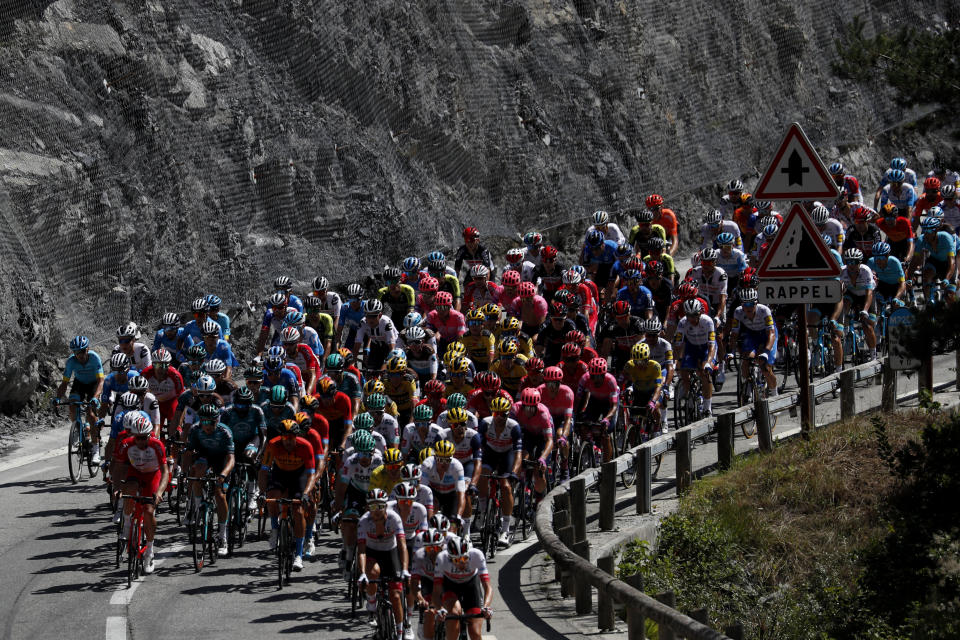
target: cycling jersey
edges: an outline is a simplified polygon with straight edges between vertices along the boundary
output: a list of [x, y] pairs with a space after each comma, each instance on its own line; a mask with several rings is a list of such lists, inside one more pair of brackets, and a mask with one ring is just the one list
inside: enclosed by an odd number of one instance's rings
[[400, 436], [400, 429], [396, 418], [384, 412], [381, 417], [378, 423], [374, 425], [374, 430], [382, 435], [388, 446], [395, 447], [399, 446]]
[[558, 387], [556, 394], [552, 395], [546, 383], [538, 385], [537, 389], [541, 395], [541, 404], [546, 407], [553, 419], [555, 426], [560, 426], [568, 416], [572, 416], [574, 403], [574, 394], [572, 389], [568, 385], [561, 383]]
[[406, 351], [407, 364], [409, 368], [413, 369], [421, 379], [434, 377], [439, 368], [439, 361], [433, 349], [425, 348], [415, 350], [409, 347]]
[[720, 234], [726, 232], [732, 233], [735, 238], [735, 248], [742, 248], [742, 242], [740, 228], [733, 220], [722, 220], [719, 225], [715, 228], [706, 223], [702, 224], [700, 230], [700, 249], [711, 248], [718, 248], [716, 241], [716, 237]]
[[862, 194], [858, 179], [852, 175], [844, 175], [840, 183], [836, 184], [842, 194], [846, 196], [848, 202], [862, 202]]
[[517, 297], [511, 304], [508, 310], [509, 315], [519, 318], [523, 326], [522, 330], [530, 335], [539, 328], [546, 318], [548, 310], [548, 305], [546, 300], [541, 296], [535, 295], [527, 299]]
[[635, 316], [629, 316], [626, 326], [621, 326], [620, 322], [615, 320], [600, 331], [597, 337], [598, 342], [601, 346], [608, 340], [612, 341], [613, 345], [611, 354], [613, 358], [613, 369], [620, 370], [630, 356], [630, 350], [635, 343], [642, 339], [644, 335], [643, 326], [643, 321]]
[[655, 360], [660, 364], [662, 369], [666, 368], [667, 364], [673, 361], [673, 353], [672, 344], [666, 339], [658, 336], [652, 344], [649, 340], [644, 340], [650, 348], [650, 359]]
[[771, 309], [767, 305], [761, 304], [757, 304], [756, 309], [752, 318], [748, 316], [742, 306], [738, 307], [734, 312], [731, 327], [731, 333], [748, 332], [756, 333], [765, 332], [771, 329], [775, 329], [775, 325]]
[[471, 428], [467, 428], [463, 438], [458, 441], [455, 438], [452, 428], [447, 428], [442, 431], [441, 439], [448, 441], [454, 445], [455, 449], [454, 454], [454, 458], [458, 460], [466, 467], [472, 461], [482, 459], [482, 438], [476, 430]]
[[128, 370], [124, 375], [117, 372], [112, 372], [105, 377], [102, 391], [100, 399], [102, 403], [106, 404], [112, 401], [114, 397], [118, 397], [129, 390], [129, 381], [138, 376], [139, 372], [132, 370]]
[[899, 209], [908, 209], [914, 206], [917, 198], [914, 188], [908, 184], [901, 184], [899, 191], [894, 191], [894, 184], [887, 184], [881, 191], [879, 206], [881, 207], [888, 202], [893, 204]]
[[208, 362], [214, 359], [218, 359], [222, 361], [229, 367], [237, 367], [239, 363], [232, 350], [230, 343], [223, 339], [219, 339], [216, 345], [212, 350], [207, 347], [207, 354], [203, 361]]
[[463, 301], [464, 308], [479, 308], [487, 304], [496, 303], [502, 295], [503, 287], [498, 284], [491, 281], [487, 281], [480, 283], [475, 280], [471, 280], [465, 285], [465, 289]]
[[[192, 320], [182, 327], [183, 337], [188, 337], [193, 344], [203, 344], [203, 334], [201, 328], [202, 324], [208, 319], [206, 318], [198, 322], [198, 320]], [[218, 324], [218, 338], [221, 339], [224, 337], [222, 328]], [[182, 348], [184, 351], [187, 349], [186, 338]], [[269, 309], [267, 313], [272, 313]], [[178, 330], [178, 336], [181, 334]]]
[[330, 291], [321, 293], [315, 290], [312, 295], [320, 300], [320, 310], [327, 313], [335, 320], [340, 318], [341, 313], [342, 301], [338, 293]]
[[180, 327], [170, 336], [162, 329], [156, 331], [152, 347], [153, 352], [162, 347], [169, 351], [175, 360], [182, 362], [185, 360], [184, 353], [194, 344], [194, 340], [187, 332], [185, 328]]
[[439, 313], [436, 309], [428, 313], [426, 319], [426, 324], [440, 336], [443, 341], [452, 341], [466, 333], [466, 326], [465, 319], [462, 313], [450, 307], [447, 311], [445, 316], [441, 317]]
[[893, 256], [887, 256], [886, 263], [882, 268], [878, 266], [878, 259], [874, 256], [867, 261], [867, 266], [875, 273], [878, 280], [883, 283], [897, 285], [905, 280], [905, 274], [902, 264], [899, 259]]
[[956, 199], [948, 201], [946, 200], [941, 201], [940, 206], [943, 212], [943, 223], [950, 226], [955, 231], [960, 231], [960, 208]]
[[411, 423], [404, 427], [400, 443], [400, 449], [405, 459], [410, 459], [415, 457], [422, 450], [426, 448], [431, 447], [438, 441], [442, 439], [442, 429], [435, 423], [430, 423], [425, 429], [425, 433], [422, 435], [420, 430], [415, 424]]
[[311, 371], [314, 373], [315, 379], [319, 379], [321, 372], [321, 364], [310, 347], [305, 344], [297, 344], [295, 353], [292, 357], [287, 351], [286, 359], [286, 363], [295, 364], [302, 372]]
[[701, 346], [715, 343], [715, 326], [711, 317], [705, 314], [701, 314], [699, 321], [695, 324], [690, 321], [689, 317], [685, 316], [679, 321], [676, 333], [675, 343], [679, 344], [681, 340], [691, 345]]
[[307, 439], [297, 436], [293, 450], [288, 450], [283, 443], [283, 436], [278, 436], [269, 441], [264, 450], [261, 468], [270, 472], [275, 466], [278, 470], [287, 472], [300, 471], [309, 474], [315, 472], [315, 456], [312, 445]]
[[485, 560], [485, 553], [477, 548], [471, 548], [468, 553], [468, 561], [464, 567], [454, 563], [446, 550], [441, 551], [436, 558], [434, 574], [434, 589], [442, 589], [444, 580], [459, 584], [463, 584], [478, 576], [484, 582], [489, 582], [489, 575]]
[[267, 431], [267, 438], [272, 439], [280, 434], [280, 426], [284, 420], [291, 420], [295, 419], [296, 411], [291, 403], [285, 403], [278, 413], [275, 409], [268, 401], [260, 405], [264, 415]]
[[452, 458], [445, 473], [441, 476], [437, 468], [437, 456], [431, 456], [421, 464], [422, 476], [421, 482], [432, 489], [436, 493], [464, 492], [466, 488], [463, 465], [459, 460]]
[[454, 270], [458, 277], [461, 274], [464, 264], [468, 270], [475, 265], [481, 265], [486, 266], [492, 274], [495, 270], [495, 266], [491, 255], [488, 249], [483, 245], [478, 243], [476, 248], [473, 252], [464, 244], [459, 247], [454, 258]]
[[910, 222], [906, 217], [898, 216], [890, 223], [888, 218], [884, 217], [879, 218], [877, 222], [878, 228], [886, 235], [888, 242], [895, 243], [914, 238], [913, 229]]
[[[317, 312], [311, 312], [307, 314], [304, 325], [301, 329], [303, 334], [303, 341], [311, 347], [318, 356], [322, 355], [322, 347], [319, 351], [316, 347], [320, 347], [320, 339], [327, 340], [334, 338], [334, 321], [332, 316], [325, 312], [319, 311]], [[314, 346], [314, 335], [317, 342]]]
[[[145, 344], [138, 342], [134, 342], [132, 348], [132, 354], [127, 354], [131, 361], [135, 370], [141, 371], [152, 364], [151, 354], [149, 349]], [[111, 355], [121, 353], [125, 353], [118, 344], [112, 350]]]
[[87, 361], [81, 364], [75, 355], [71, 355], [67, 359], [63, 374], [63, 381], [67, 382], [73, 377], [77, 382], [85, 384], [91, 384], [97, 382], [105, 377], [101, 359], [99, 355], [92, 351], [87, 351]]
[[653, 224], [661, 226], [668, 237], [673, 237], [678, 235], [678, 229], [677, 216], [674, 211], [668, 208], [661, 207], [659, 214], [655, 213]]
[[852, 265], [844, 265], [840, 278], [841, 282], [845, 285], [845, 289], [847, 293], [858, 296], [864, 296], [869, 291], [875, 289], [874, 275], [870, 268], [865, 264], [856, 265], [857, 270], [856, 274], [851, 274], [850, 269]]
[[547, 366], [552, 366], [560, 361], [562, 348], [566, 341], [565, 337], [567, 333], [576, 329], [576, 325], [569, 318], [564, 318], [563, 322], [556, 326], [552, 320], [548, 320], [539, 330], [537, 336], [536, 345], [543, 349], [543, 353], [542, 357]]
[[833, 247], [840, 247], [844, 245], [845, 235], [844, 228], [840, 221], [829, 217], [822, 227], [818, 226], [818, 230], [821, 235], [828, 235], [831, 239]]
[[[683, 314], [683, 305], [686, 300], [678, 299], [671, 303], [667, 312], [666, 325], [677, 324]], [[700, 301], [704, 314], [709, 316], [710, 312], [710, 305], [703, 297], [698, 295], [696, 299]]]
[[396, 320], [398, 316], [402, 319], [403, 315], [411, 308], [415, 306], [415, 293], [412, 287], [407, 284], [398, 284], [399, 292], [392, 292], [390, 286], [386, 286], [379, 289], [376, 297], [385, 303], [391, 305], [393, 319]]
[[577, 388], [580, 380], [583, 376], [587, 374], [587, 366], [583, 359], [570, 362], [572, 361], [563, 360], [559, 365], [563, 373], [562, 384], [572, 389]]
[[266, 433], [266, 422], [262, 407], [251, 405], [246, 411], [241, 411], [232, 405], [228, 405], [222, 412], [221, 420], [230, 430], [232, 434], [235, 448], [244, 449], [249, 444], [259, 444], [258, 439], [265, 437]]
[[585, 245], [581, 254], [581, 263], [592, 265], [613, 265], [616, 261], [616, 252], [618, 244], [610, 240], [604, 240], [599, 253], [595, 253], [591, 247]]
[[862, 252], [865, 258], [872, 256], [872, 248], [874, 244], [881, 241], [880, 229], [872, 223], [868, 223], [863, 231], [859, 230], [856, 225], [849, 227], [843, 245], [843, 249], [857, 248]]
[[[387, 448], [387, 444], [382, 434], [376, 431], [371, 431], [370, 434], [373, 438], [375, 443], [375, 452], [379, 455], [383, 455]], [[347, 455], [351, 455], [355, 451], [353, 442], [355, 437], [359, 430], [355, 430], [347, 437], [344, 449]]]
[[519, 390], [520, 383], [522, 379], [526, 374], [526, 370], [519, 358], [513, 358], [510, 365], [506, 365], [504, 359], [499, 359], [490, 367], [490, 371], [498, 374], [501, 379], [503, 389], [515, 396]]
[[566, 267], [558, 261], [550, 263], [550, 270], [548, 271], [546, 265], [540, 265], [535, 268], [532, 277], [534, 282], [538, 282], [542, 295], [548, 300], [552, 300], [554, 294], [562, 285], [562, 275]]
[[494, 425], [492, 417], [487, 417], [480, 422], [479, 435], [485, 448], [497, 453], [522, 450], [522, 428], [517, 421], [511, 418], [507, 418], [502, 429], [498, 431]]
[[606, 373], [597, 383], [589, 373], [582, 376], [578, 384], [577, 391], [577, 397], [581, 396], [585, 393], [589, 393], [592, 400], [602, 400], [607, 401], [611, 404], [616, 404], [619, 400], [619, 386], [615, 377], [611, 373]]
[[[118, 410], [113, 414], [111, 424], [109, 438], [115, 440], [119, 440], [122, 434], [130, 434], [124, 427], [124, 420], [129, 411], [122, 410]], [[140, 409], [133, 409], [132, 412], [150, 420], [150, 416], [147, 412]]]
[[127, 464], [139, 474], [161, 473], [161, 465], [165, 464], [166, 458], [165, 448], [160, 440], [152, 436], [148, 439], [145, 447], [140, 447], [133, 436], [129, 436], [120, 442], [115, 456], [118, 461]]
[[393, 476], [386, 466], [382, 464], [372, 471], [369, 482], [369, 490], [381, 489], [385, 491], [388, 495], [392, 493], [396, 485], [404, 480], [400, 475], [399, 471], [395, 471]]
[[234, 452], [234, 444], [232, 434], [225, 424], [218, 423], [213, 431], [208, 434], [201, 425], [191, 429], [188, 440], [188, 448], [196, 453], [201, 457], [209, 457], [220, 459]]
[[371, 343], [378, 343], [388, 345], [392, 345], [396, 343], [399, 335], [391, 318], [382, 315], [375, 326], [371, 326], [369, 322], [365, 321], [361, 322], [354, 341], [363, 345], [365, 339], [369, 336]]
[[350, 487], [364, 494], [368, 491], [372, 472], [383, 464], [382, 457], [378, 452], [375, 451], [366, 458], [368, 460], [367, 464], [363, 464], [360, 459], [364, 457], [359, 453], [355, 452], [345, 457], [342, 463], [339, 476], [342, 481]]
[[178, 370], [171, 366], [167, 366], [165, 378], [161, 381], [155, 374], [156, 370], [155, 366], [151, 366], [144, 370], [141, 375], [148, 380], [150, 392], [156, 397], [164, 395], [172, 392], [174, 393], [173, 399], [167, 402], [174, 402], [184, 392], [184, 385], [182, 377]]
[[938, 231], [936, 235], [936, 239], [933, 243], [929, 242], [927, 234], [922, 234], [916, 244], [916, 252], [925, 251], [929, 252], [930, 258], [940, 262], [948, 262], [950, 257], [955, 255], [954, 237], [949, 233], [945, 231]]
[[628, 285], [618, 289], [616, 300], [621, 301], [626, 301], [630, 306], [630, 311], [631, 315], [636, 316], [645, 317], [647, 310], [655, 308], [651, 292], [647, 287], [640, 285], [635, 292], [631, 292]]
[[321, 398], [320, 402], [316, 411], [324, 417], [332, 427], [336, 424], [341, 423], [352, 423], [352, 403], [349, 397], [344, 393], [339, 391], [334, 394], [333, 399]]
[[648, 248], [650, 238], [657, 237], [667, 243], [667, 233], [664, 227], [660, 224], [648, 223], [644, 223], [643, 226], [639, 224], [633, 226], [630, 231], [627, 242], [636, 249], [640, 253], [645, 252]]
[[378, 525], [370, 512], [365, 513], [357, 523], [357, 543], [364, 543], [368, 549], [379, 551], [389, 551], [397, 548], [398, 539], [405, 539], [405, 532], [402, 520], [398, 514], [387, 508], [385, 521], [382, 526], [382, 533], [377, 533]]
[[402, 414], [411, 411], [418, 397], [418, 393], [416, 383], [403, 377], [389, 376], [385, 383], [385, 389], [387, 396], [396, 403], [398, 411]]
[[722, 296], [727, 295], [727, 289], [728, 279], [726, 274], [720, 267], [715, 266], [713, 270], [709, 275], [704, 271], [704, 267], [699, 266], [690, 270], [687, 275], [688, 278], [692, 278], [698, 285], [699, 291], [701, 296], [705, 296], [717, 314], [721, 314], [724, 310], [719, 307]]
[[658, 362], [652, 359], [648, 359], [644, 361], [639, 361], [632, 359], [627, 362], [623, 370], [622, 379], [627, 386], [631, 386], [636, 393], [652, 393], [657, 387], [663, 383], [663, 378], [661, 367]]
[[435, 563], [426, 552], [423, 548], [419, 548], [415, 552], [410, 562], [411, 567], [410, 571], [412, 576], [416, 577], [422, 582], [429, 582], [429, 586], [425, 588], [421, 585], [421, 589], [425, 595], [432, 589], [435, 573]]
[[[917, 177], [916, 173], [913, 169], [907, 168], [903, 170], [905, 175], [904, 183], [916, 188], [917, 184]], [[883, 187], [890, 183], [890, 176], [894, 169], [887, 169], [884, 173], [879, 182], [879, 186]]]
[[460, 340], [467, 349], [466, 353], [470, 360], [478, 364], [489, 365], [490, 361], [490, 356], [494, 348], [494, 339], [492, 333], [485, 329], [482, 329], [479, 335], [473, 335], [469, 331], [461, 336]]
[[397, 501], [395, 499], [388, 502], [388, 511], [394, 512], [402, 519], [405, 536], [409, 550], [419, 548], [420, 544], [418, 534], [428, 529], [427, 512], [426, 506], [418, 502], [413, 502], [406, 518], [401, 515]]
[[302, 383], [294, 372], [286, 367], [277, 372], [275, 379], [271, 379], [271, 373], [264, 370], [264, 376], [263, 387], [269, 388], [275, 386], [283, 386], [287, 391], [289, 397], [295, 396], [298, 397], [302, 395], [301, 391]]
[[350, 371], [341, 371], [340, 379], [337, 383], [337, 390], [347, 395], [351, 399], [362, 398], [362, 388], [358, 376]]
[[[481, 389], [477, 389], [468, 396], [468, 401], [466, 407], [468, 411], [468, 417], [474, 415], [474, 422], [472, 425], [468, 419], [468, 427], [476, 428], [476, 419], [489, 417], [491, 415], [490, 404], [495, 398], [500, 397], [507, 399], [512, 403], [512, 396], [502, 388], [490, 396], [485, 396]], [[437, 422], [443, 426], [439, 417]], [[445, 419], [445, 412], [440, 416]]]
[[[627, 239], [617, 224], [613, 223], [608, 223], [606, 226], [606, 230], [601, 230], [606, 240], [610, 241], [617, 245], [624, 243]], [[591, 232], [597, 229], [595, 225], [591, 225], [587, 230], [584, 236], [584, 243]]]

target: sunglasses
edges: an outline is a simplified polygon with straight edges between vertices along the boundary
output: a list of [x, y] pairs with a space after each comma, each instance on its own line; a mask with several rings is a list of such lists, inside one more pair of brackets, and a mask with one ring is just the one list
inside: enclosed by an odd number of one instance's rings
[[386, 510], [387, 506], [385, 503], [375, 502], [367, 504], [367, 509], [372, 512], [377, 512]]
[[149, 439], [149, 434], [138, 434], [133, 437], [137, 441], [145, 441]]
[[743, 302], [742, 305], [745, 308], [752, 308], [756, 307], [757, 302]]
[[121, 344], [128, 344], [132, 342], [132, 339], [126, 338], [124, 338], [117, 341]]
[[400, 505], [409, 506], [415, 501], [413, 499], [409, 499], [403, 498], [405, 499], [397, 499], [397, 503]]

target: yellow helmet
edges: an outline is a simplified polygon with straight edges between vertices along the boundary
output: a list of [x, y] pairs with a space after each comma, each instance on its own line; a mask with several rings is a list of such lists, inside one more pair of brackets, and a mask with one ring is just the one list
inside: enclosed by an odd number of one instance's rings
[[498, 356], [516, 356], [519, 350], [516, 341], [508, 339], [500, 342], [498, 346], [497, 353]]
[[463, 357], [455, 357], [449, 365], [449, 372], [452, 374], [466, 374], [469, 370], [469, 361]]
[[325, 376], [318, 381], [316, 387], [317, 392], [321, 395], [331, 395], [335, 394], [337, 390], [336, 383], [330, 378]]
[[475, 321], [483, 321], [486, 315], [479, 309], [471, 309], [466, 315], [466, 319], [468, 322]]
[[441, 440], [435, 444], [434, 451], [434, 455], [439, 458], [451, 458], [455, 452], [455, 448], [454, 444], [446, 440]]
[[454, 353], [458, 355], [463, 355], [466, 351], [466, 347], [463, 342], [458, 340], [452, 342], [448, 344], [446, 351], [448, 353]]
[[462, 424], [468, 422], [468, 416], [466, 411], [461, 408], [458, 407], [447, 410], [447, 422], [450, 424]]
[[631, 347], [631, 357], [635, 360], [647, 360], [650, 356], [650, 350], [649, 345], [645, 342], [638, 342]]
[[312, 419], [310, 415], [304, 412], [299, 412], [295, 414], [295, 419], [298, 425], [302, 428], [305, 426], [308, 427], [312, 424]]
[[519, 320], [516, 318], [511, 316], [507, 316], [499, 321], [499, 326], [502, 331], [518, 331], [521, 325]]
[[402, 373], [406, 371], [407, 367], [407, 360], [400, 356], [394, 356], [387, 361], [386, 368], [389, 373]]
[[434, 449], [431, 447], [426, 447], [421, 449], [418, 455], [418, 460], [421, 465], [426, 459], [431, 457], [435, 455]]
[[385, 393], [385, 388], [383, 382], [378, 379], [371, 379], [364, 383], [363, 390], [364, 396], [378, 393], [382, 394]]
[[501, 306], [495, 303], [489, 303], [481, 309], [484, 315], [485, 320], [499, 320], [501, 314], [503, 310]]
[[403, 456], [400, 450], [395, 448], [389, 448], [384, 452], [383, 456], [383, 460], [384, 464], [388, 465], [401, 464], [403, 461]]
[[491, 413], [505, 413], [509, 411], [512, 405], [510, 400], [502, 396], [498, 396], [491, 401], [490, 406]]

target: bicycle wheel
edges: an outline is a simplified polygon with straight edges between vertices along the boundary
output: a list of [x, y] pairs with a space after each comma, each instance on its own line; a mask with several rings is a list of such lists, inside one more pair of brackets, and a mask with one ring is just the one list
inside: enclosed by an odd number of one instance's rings
[[214, 565], [217, 559], [217, 551], [218, 541], [216, 533], [215, 518], [215, 509], [212, 504], [207, 504], [205, 527], [205, 547], [207, 554], [207, 564]]
[[397, 635], [396, 630], [396, 623], [388, 594], [378, 594], [378, 601], [377, 611], [378, 623], [378, 636], [384, 640], [395, 640]]
[[129, 589], [137, 578], [139, 573], [139, 567], [141, 559], [140, 550], [142, 546], [143, 538], [142, 522], [132, 521], [131, 528], [127, 548], [128, 557], [127, 580]]
[[121, 520], [115, 527], [115, 568], [119, 569], [123, 552], [127, 544], [127, 540], [123, 535], [123, 517]]
[[229, 494], [228, 500], [227, 523], [222, 526], [227, 526], [228, 557], [232, 557], [236, 543], [236, 539], [238, 526], [241, 516], [238, 500], [240, 496], [240, 491], [238, 487], [233, 487]]
[[[631, 425], [626, 428], [624, 439], [625, 452], [640, 444], [640, 425]], [[629, 468], [621, 473], [621, 481], [625, 489], [631, 487], [635, 480], [637, 472], [637, 467], [635, 463], [634, 466]]]
[[187, 492], [186, 481], [183, 477], [179, 477], [178, 479], [175, 497], [171, 508], [175, 513], [177, 525], [182, 524], [185, 512], [187, 499]]
[[250, 515], [250, 511], [248, 502], [249, 496], [245, 488], [241, 486], [238, 491], [238, 517], [235, 521], [235, 531], [236, 539], [235, 544], [237, 548], [242, 548], [245, 543]]
[[205, 559], [204, 552], [205, 538], [206, 504], [202, 503], [196, 509], [193, 518], [192, 524], [188, 527], [192, 546], [193, 562], [196, 572], [200, 572], [203, 568]]
[[285, 552], [283, 555], [283, 561], [282, 566], [284, 583], [290, 584], [295, 548], [294, 538], [293, 534], [291, 521], [288, 516], [284, 521], [286, 525], [281, 527], [281, 537], [285, 537]]
[[279, 590], [283, 588], [285, 577], [286, 554], [291, 550], [288, 547], [287, 533], [288, 523], [284, 517], [280, 522], [280, 526], [278, 536], [277, 554], [278, 586]]
[[348, 585], [348, 596], [350, 600], [351, 608], [351, 617], [355, 616], [357, 611], [362, 605], [360, 599], [362, 595], [360, 591], [358, 583], [359, 575], [359, 569], [356, 546], [354, 546], [354, 551], [353, 558], [350, 565], [350, 579]]
[[681, 397], [679, 392], [681, 388], [681, 384], [677, 384], [677, 393], [674, 394], [674, 409], [673, 413], [674, 421], [674, 428], [677, 429], [682, 428], [686, 423], [684, 412], [684, 399]]
[[119, 499], [114, 489], [112, 481], [108, 474], [105, 474], [104, 481], [105, 479], [105, 485], [108, 495], [108, 506], [111, 514], [116, 512], [117, 508], [119, 507], [118, 503]]
[[74, 485], [80, 480], [82, 472], [84, 452], [82, 428], [80, 421], [75, 421], [72, 425], [69, 433], [67, 454], [70, 479]]

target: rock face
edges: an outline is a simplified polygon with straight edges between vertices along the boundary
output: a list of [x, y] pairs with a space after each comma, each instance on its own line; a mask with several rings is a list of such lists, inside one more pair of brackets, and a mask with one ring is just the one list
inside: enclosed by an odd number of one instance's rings
[[152, 327], [164, 310], [182, 310], [198, 294], [214, 290], [227, 301], [260, 300], [267, 280], [283, 271], [306, 283], [321, 271], [335, 281], [350, 280], [410, 254], [458, 245], [461, 226], [475, 223], [487, 237], [505, 239], [530, 228], [549, 229], [601, 207], [614, 211], [639, 203], [651, 191], [663, 192], [684, 220], [685, 238], [717, 195], [715, 184], [735, 176], [756, 177], [788, 121], [799, 120], [822, 151], [834, 158], [840, 146], [859, 155], [853, 168], [874, 176], [889, 159], [890, 148], [937, 148], [931, 139], [892, 140], [877, 133], [906, 118], [882, 87], [853, 87], [830, 75], [838, 28], [855, 13], [877, 30], [912, 20], [945, 21], [950, 2], [927, 2], [894, 8], [880, 2], [816, 2], [652, 3], [635, 0], [453, 0], [420, 3], [385, 0], [343, 3], [302, 0], [144, 1], [0, 0], [0, 224], [0, 288], [9, 307], [0, 317], [0, 404], [10, 410], [22, 405], [43, 376], [30, 357], [53, 366], [49, 353], [62, 350], [65, 336], [82, 331], [105, 345], [114, 326], [128, 317]]

